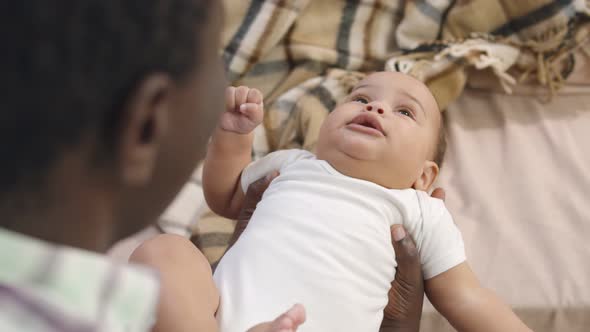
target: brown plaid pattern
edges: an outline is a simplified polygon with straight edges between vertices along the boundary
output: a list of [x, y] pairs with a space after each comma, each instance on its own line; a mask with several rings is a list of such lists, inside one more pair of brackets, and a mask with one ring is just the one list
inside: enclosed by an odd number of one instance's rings
[[[514, 84], [533, 80], [553, 91], [559, 89], [560, 83], [571, 71], [574, 51], [586, 42], [589, 35], [588, 17], [589, 7], [584, 0], [497, 0], [412, 0], [344, 0], [322, 1], [298, 0], [265, 0], [235, 1], [225, 0], [226, 13], [222, 53], [232, 84], [256, 87], [265, 95], [265, 128], [257, 128], [253, 154], [255, 159], [273, 150], [288, 148], [314, 149], [321, 123], [331, 109], [366, 72], [384, 69], [406, 72], [427, 82], [442, 109], [460, 95], [472, 71], [491, 72], [508, 92]], [[234, 223], [214, 215], [204, 207], [198, 170], [177, 201], [165, 215], [161, 227], [167, 231], [193, 233], [199, 246], [213, 263], [222, 256]]]

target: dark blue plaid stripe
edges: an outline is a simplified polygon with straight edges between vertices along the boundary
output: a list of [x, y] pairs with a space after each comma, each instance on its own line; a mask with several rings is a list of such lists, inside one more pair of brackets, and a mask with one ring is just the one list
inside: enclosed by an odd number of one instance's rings
[[497, 35], [506, 36], [517, 33], [524, 29], [534, 25], [553, 16], [566, 7], [572, 5], [573, 0], [556, 0], [537, 9], [532, 11], [526, 15], [512, 20], [492, 31], [492, 34]]
[[338, 51], [338, 55], [337, 66], [340, 68], [345, 68], [348, 66], [350, 55], [350, 42], [349, 44], [351, 30], [358, 7], [358, 0], [346, 0], [346, 3], [342, 13], [339, 30], [336, 42], [336, 50]]
[[416, 0], [415, 4], [418, 10], [426, 16], [427, 16], [438, 23], [440, 23], [442, 15], [442, 12], [425, 0]]
[[245, 17], [237, 31], [234, 35], [231, 40], [228, 44], [223, 53], [223, 58], [225, 65], [227, 71], [240, 46], [242, 41], [248, 32], [253, 23], [258, 15], [263, 5], [267, 1], [263, 0], [252, 0]]
[[331, 112], [334, 108], [336, 104], [336, 102], [333, 97], [329, 90], [322, 85], [319, 85], [309, 91], [309, 94], [315, 97], [321, 102], [325, 109]]

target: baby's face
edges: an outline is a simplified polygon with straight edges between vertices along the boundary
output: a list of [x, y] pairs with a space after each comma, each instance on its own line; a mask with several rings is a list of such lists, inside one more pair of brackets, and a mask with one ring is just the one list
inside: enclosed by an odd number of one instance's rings
[[[388, 188], [398, 189], [416, 187], [426, 167], [436, 167], [434, 178], [438, 172], [438, 167], [432, 161], [438, 140], [441, 115], [434, 97], [423, 83], [407, 75], [391, 72], [378, 72], [368, 76], [356, 86], [346, 100], [332, 111], [322, 126], [317, 147], [318, 158], [326, 160], [336, 169], [346, 175], [370, 181]], [[429, 188], [416, 188], [424, 190]]]

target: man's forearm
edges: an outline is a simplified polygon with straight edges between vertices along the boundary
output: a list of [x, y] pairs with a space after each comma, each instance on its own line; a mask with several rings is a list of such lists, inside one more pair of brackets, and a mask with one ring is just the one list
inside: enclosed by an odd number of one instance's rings
[[209, 145], [203, 171], [203, 186], [206, 200], [210, 208], [216, 213], [228, 218], [236, 219], [241, 204], [240, 199], [241, 190], [239, 186], [240, 175], [242, 171], [251, 161], [251, 148], [253, 140], [253, 133], [245, 134], [238, 134], [226, 131], [217, 127]]

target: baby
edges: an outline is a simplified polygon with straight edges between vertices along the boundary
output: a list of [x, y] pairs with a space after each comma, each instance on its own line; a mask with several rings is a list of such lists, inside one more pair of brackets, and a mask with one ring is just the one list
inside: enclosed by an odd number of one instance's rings
[[245, 190], [251, 182], [273, 171], [281, 172], [265, 193], [245, 231], [220, 262], [214, 276], [221, 298], [217, 316], [221, 331], [241, 332], [258, 322], [272, 319], [294, 303], [303, 303], [307, 312], [307, 322], [299, 330], [320, 332], [343, 331], [378, 331], [390, 284], [395, 274], [395, 253], [391, 250], [390, 228], [391, 224], [403, 224], [417, 244], [424, 274], [426, 294], [435, 307], [458, 331], [530, 331], [510, 310], [489, 291], [481, 286], [466, 261], [462, 239], [442, 201], [432, 198], [426, 193], [438, 175], [442, 152], [442, 120], [435, 99], [423, 83], [407, 75], [391, 72], [377, 72], [368, 76], [355, 87], [349, 96], [330, 113], [320, 131], [316, 155], [302, 150], [277, 151], [251, 164], [252, 131], [263, 119], [262, 96], [256, 89], [228, 87], [226, 98], [227, 108], [211, 141], [206, 159], [203, 179], [206, 199], [213, 211], [229, 218], [235, 218], [242, 203]]

